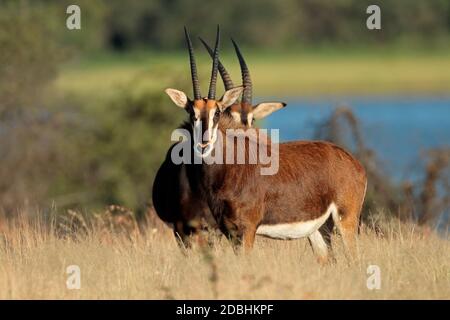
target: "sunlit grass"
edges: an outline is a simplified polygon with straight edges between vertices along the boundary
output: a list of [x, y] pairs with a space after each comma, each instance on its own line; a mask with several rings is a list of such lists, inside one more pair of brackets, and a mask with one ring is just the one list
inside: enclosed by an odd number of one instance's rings
[[[258, 238], [252, 253], [235, 255], [225, 239], [218, 240], [211, 250], [196, 248], [183, 254], [176, 244], [171, 232], [161, 227], [156, 229], [152, 226], [143, 228], [144, 233], [137, 232], [135, 224], [120, 216], [112, 221], [103, 217], [94, 224], [80, 220], [77, 224], [78, 232], [67, 237], [57, 236], [57, 223], [51, 228], [43, 224], [17, 220], [12, 225], [0, 220], [0, 299], [152, 299], [214, 299], [450, 299], [450, 246], [448, 238], [429, 230], [393, 221], [382, 225], [383, 235], [377, 234], [370, 229], [363, 228], [358, 243], [358, 254], [354, 262], [346, 259], [339, 241], [335, 241], [337, 263], [321, 266], [317, 263], [306, 240], [280, 241]], [[67, 274], [66, 268], [70, 265], [80, 266], [80, 289], [70, 290], [66, 287]], [[380, 289], [369, 290], [367, 284], [369, 264], [379, 266], [381, 283]], [[125, 229], [118, 229], [117, 223]]]
[[[315, 54], [311, 52], [270, 54], [249, 52], [246, 56], [254, 82], [254, 93], [256, 97], [269, 96], [288, 97], [327, 95], [394, 95], [423, 94], [445, 95], [450, 93], [450, 54], [445, 53], [403, 54], [349, 53], [343, 52], [331, 54]], [[166, 53], [139, 52], [125, 55], [99, 55], [74, 62], [64, 67], [56, 82], [57, 87], [66, 92], [73, 92], [80, 94], [101, 96], [110, 94], [116, 87], [137, 77], [142, 77], [149, 86], [163, 89], [158, 80], [161, 72], [189, 80], [188, 58], [182, 53]], [[206, 93], [210, 71], [210, 58], [200, 52], [197, 58], [203, 91]], [[240, 84], [240, 72], [237, 60], [229, 51], [222, 54], [222, 61], [231, 73], [236, 84]]]

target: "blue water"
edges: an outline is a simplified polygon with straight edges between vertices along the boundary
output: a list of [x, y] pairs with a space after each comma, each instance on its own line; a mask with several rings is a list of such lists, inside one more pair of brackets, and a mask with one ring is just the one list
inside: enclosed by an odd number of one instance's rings
[[355, 97], [311, 99], [296, 99], [288, 102], [287, 107], [274, 113], [268, 117], [262, 125], [263, 127], [280, 129], [280, 139], [283, 141], [313, 138], [317, 124], [321, 123], [329, 117], [335, 108], [342, 105], [349, 106], [359, 120], [365, 143], [376, 152], [385, 172], [391, 175], [395, 180], [414, 179], [416, 173], [422, 168], [424, 159], [424, 152], [430, 148], [439, 147], [450, 147], [450, 96], [448, 97]]

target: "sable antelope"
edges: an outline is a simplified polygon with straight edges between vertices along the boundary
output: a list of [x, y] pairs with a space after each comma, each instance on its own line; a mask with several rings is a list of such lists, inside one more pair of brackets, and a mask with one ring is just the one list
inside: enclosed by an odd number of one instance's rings
[[[228, 164], [205, 164], [186, 167], [186, 176], [196, 195], [205, 200], [221, 231], [230, 238], [234, 245], [242, 245], [247, 249], [252, 248], [256, 234], [278, 239], [291, 239], [308, 237], [313, 250], [321, 261], [327, 261], [329, 250], [328, 233], [324, 239], [320, 228], [330, 221], [336, 225], [347, 248], [354, 249], [354, 242], [358, 227], [361, 208], [363, 203], [367, 184], [365, 170], [359, 162], [343, 149], [330, 143], [321, 141], [297, 141], [279, 144], [279, 171], [273, 175], [260, 175], [261, 164], [232, 165]], [[189, 100], [183, 92], [171, 89], [165, 90], [176, 105], [183, 108], [191, 115], [190, 124], [194, 131], [199, 128], [207, 128], [207, 134], [200, 136], [202, 140], [193, 142], [192, 147], [197, 154], [203, 158], [208, 158], [216, 147], [220, 147], [218, 143], [217, 134], [224, 134], [231, 127], [245, 131], [254, 130], [223, 117], [224, 107], [236, 98], [234, 92], [226, 91], [222, 101], [215, 101], [215, 87], [218, 64], [218, 54], [219, 34], [218, 32], [213, 58], [213, 67], [207, 100], [200, 99], [198, 80], [193, 75], [194, 101]], [[195, 65], [192, 51], [190, 51], [191, 65]]]
[[[185, 246], [190, 246], [189, 236], [195, 234], [201, 229], [208, 227], [213, 229], [218, 228], [206, 202], [196, 191], [196, 186], [191, 186], [186, 175], [186, 164], [174, 164], [170, 156], [175, 145], [168, 150], [165, 160], [158, 171], [154, 181], [152, 198], [155, 209], [159, 217], [164, 221], [171, 224], [177, 239]], [[243, 82], [246, 86], [243, 93], [243, 97], [240, 103], [237, 102], [226, 108], [224, 114], [246, 126], [251, 126], [254, 118], [260, 119], [285, 106], [285, 103], [265, 102], [253, 107], [248, 103], [251, 102], [252, 87], [249, 70], [239, 51], [238, 56], [240, 62]], [[229, 74], [221, 62], [217, 60], [217, 66], [226, 90], [232, 90], [234, 85]], [[185, 35], [191, 59], [191, 73], [193, 82], [198, 84], [196, 66], [193, 56], [193, 47], [188, 33], [185, 27]], [[214, 57], [214, 51], [201, 39], [212, 58]], [[201, 96], [198, 89], [194, 85], [194, 97]], [[188, 124], [182, 127], [192, 132], [192, 127]], [[204, 98], [199, 100], [208, 100]]]
[[[242, 98], [240, 103], [236, 103], [226, 109], [237, 123], [242, 123], [244, 126], [251, 127], [255, 119], [262, 119], [274, 112], [286, 106], [286, 104], [282, 102], [266, 102], [260, 103], [254, 106], [252, 104], [252, 83], [250, 73], [246, 63], [236, 42], [232, 38], [231, 40], [235, 49], [240, 65], [244, 89]], [[219, 61], [218, 67], [224, 83], [225, 90], [230, 90], [233, 86], [231, 79], [223, 66]], [[212, 58], [213, 58], [213, 51], [203, 39], [199, 38]]]

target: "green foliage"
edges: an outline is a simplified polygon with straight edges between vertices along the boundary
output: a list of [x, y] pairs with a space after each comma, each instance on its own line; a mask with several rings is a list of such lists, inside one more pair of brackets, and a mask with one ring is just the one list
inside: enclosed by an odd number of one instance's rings
[[7, 113], [23, 111], [23, 107], [33, 108], [32, 102], [36, 102], [38, 94], [47, 83], [55, 77], [58, 63], [61, 59], [63, 52], [57, 47], [52, 39], [52, 31], [47, 23], [42, 23], [44, 16], [40, 10], [27, 10], [19, 11], [14, 5], [8, 4], [1, 5], [0, 24], [0, 118], [5, 117]]
[[114, 94], [104, 100], [83, 98], [67, 97], [66, 104], [71, 101], [68, 107], [71, 112], [63, 132], [65, 140], [60, 146], [65, 160], [57, 177], [48, 181], [50, 188], [42, 200], [47, 201], [51, 199], [59, 208], [70, 207], [92, 208], [112, 204], [119, 204], [134, 208], [143, 208], [151, 199], [151, 187], [154, 176], [164, 157], [171, 143], [170, 135], [185, 116], [183, 111], [173, 106], [160, 87], [145, 86], [149, 77], [160, 81], [161, 87], [168, 83], [176, 85], [178, 81], [160, 73], [156, 68], [148, 75], [141, 75], [121, 86], [116, 88]]
[[[175, 63], [166, 57], [152, 62], [150, 69], [129, 79], [121, 68], [97, 78], [86, 72], [77, 81], [94, 88], [87, 94], [59, 92], [53, 82], [66, 58], [99, 50], [133, 50], [141, 48], [154, 50], [185, 48], [182, 26], [187, 24], [192, 33], [212, 39], [216, 23], [222, 26], [224, 43], [228, 36], [238, 37], [240, 45], [258, 47], [258, 52], [268, 48], [287, 49], [292, 51], [293, 47], [388, 45], [402, 44], [422, 46], [427, 49], [431, 46], [448, 43], [450, 28], [450, 3], [445, 0], [422, 1], [418, 0], [378, 1], [382, 9], [382, 32], [367, 30], [365, 10], [372, 0], [288, 0], [284, 1], [260, 0], [201, 1], [161, 0], [146, 1], [136, 0], [79, 0], [75, 3], [80, 6], [82, 30], [69, 31], [65, 25], [67, 5], [74, 3], [69, 0], [2, 0], [0, 4], [0, 159], [0, 210], [15, 212], [16, 208], [26, 203], [49, 207], [54, 203], [59, 207], [96, 207], [115, 203], [137, 208], [150, 200], [153, 177], [170, 144], [170, 134], [184, 116], [183, 111], [175, 108], [162, 92], [165, 87], [171, 86], [186, 90], [188, 83], [178, 81], [179, 72], [185, 72], [188, 81], [187, 61]], [[315, 86], [331, 73], [329, 68], [311, 72], [307, 63], [297, 69], [307, 70], [308, 78], [284, 78], [283, 87], [292, 82], [295, 92], [309, 84]], [[267, 79], [294, 69], [291, 61], [286, 62], [287, 68], [281, 71], [278, 65], [269, 65], [263, 56], [258, 59], [266, 72], [259, 72], [259, 90], [272, 85]], [[126, 78], [120, 86], [106, 85], [107, 95], [97, 92], [95, 83], [109, 78]], [[344, 65], [332, 70], [335, 74], [352, 72]], [[201, 79], [209, 74], [200, 65]], [[258, 58], [254, 60], [254, 70], [257, 75]], [[78, 66], [87, 69], [98, 67], [93, 65]], [[117, 54], [114, 59], [123, 60], [124, 56]]]
[[[42, 11], [22, 7], [20, 11], [16, 3], [12, 2], [1, 3], [0, 26], [0, 155], [2, 162], [0, 169], [0, 203], [5, 208], [11, 209], [16, 207], [18, 203], [34, 202], [46, 196], [49, 186], [48, 181], [52, 180], [62, 159], [63, 153], [58, 148], [58, 141], [62, 138], [58, 131], [62, 123], [62, 118], [52, 110], [44, 104], [43, 94], [47, 86], [56, 75], [58, 66], [64, 55], [64, 50], [59, 49], [54, 41], [52, 30], [45, 21]], [[55, 167], [48, 166], [51, 162]]]
[[[0, 155], [2, 162], [0, 169], [0, 210], [13, 214], [18, 207], [28, 204], [47, 208], [54, 204], [60, 208], [79, 206], [86, 208], [115, 203], [119, 203], [135, 208], [149, 200], [153, 176], [170, 144], [170, 133], [184, 117], [183, 111], [171, 106], [168, 99], [163, 97], [164, 86], [181, 84], [171, 77], [171, 73], [156, 66], [122, 86], [106, 99], [89, 96], [65, 95], [55, 90], [53, 83], [62, 62], [71, 50], [60, 37], [58, 28], [54, 28], [54, 21], [45, 19], [53, 7], [44, 6], [45, 2], [6, 2], [1, 4], [0, 23]], [[151, 87], [143, 87], [143, 83], [151, 83]]]
[[[124, 50], [148, 47], [155, 49], [171, 49], [184, 47], [183, 26], [188, 26], [193, 34], [200, 34], [207, 38], [213, 35], [215, 26], [221, 24], [223, 31], [224, 39], [230, 36], [239, 36], [239, 41], [243, 46], [274, 47], [283, 49], [295, 47], [314, 47], [326, 45], [376, 46], [390, 44], [423, 46], [438, 45], [446, 46], [450, 36], [450, 2], [446, 0], [398, 0], [394, 1], [382, 0], [374, 2], [370, 0], [286, 0], [282, 1], [270, 0], [233, 0], [225, 1], [213, 0], [209, 1], [197, 0], [154, 0], [150, 1], [132, 0], [125, 1], [119, 0], [80, 0], [75, 3], [81, 7], [82, 30], [69, 32], [65, 27], [66, 9], [73, 2], [69, 0], [23, 0], [19, 1], [4, 1], [1, 7], [13, 6], [20, 9], [21, 14], [27, 10], [40, 11], [45, 21], [57, 35], [60, 43], [89, 51], [105, 48]], [[373, 31], [366, 29], [367, 7], [375, 3], [381, 7], [382, 31]]]
[[[91, 176], [91, 190], [95, 192], [95, 200], [98, 204], [113, 203], [120, 203], [134, 208], [139, 207], [150, 201], [151, 189], [153, 178], [165, 155], [171, 143], [170, 134], [179, 124], [185, 115], [183, 111], [174, 107], [161, 89], [142, 88], [142, 83], [146, 77], [139, 77], [117, 90], [111, 101], [99, 106], [96, 111], [91, 113], [93, 123], [83, 134], [90, 138], [86, 150], [89, 154], [89, 167], [92, 171]], [[164, 79], [164, 74], [158, 77], [162, 84], [166, 81], [173, 84], [178, 81]]]
[[[450, 35], [450, 3], [445, 0], [433, 0], [429, 1], [417, 0], [378, 1], [364, 0], [287, 0], [283, 1], [267, 0], [235, 0], [223, 1], [181, 0], [127, 1], [113, 0], [108, 2], [104, 22], [105, 42], [115, 49], [128, 49], [141, 46], [150, 46], [154, 48], [179, 48], [185, 46], [182, 31], [183, 24], [189, 26], [193, 34], [200, 34], [206, 37], [213, 32], [215, 25], [221, 24], [225, 36], [239, 36], [240, 43], [248, 46], [289, 48], [293, 46], [344, 45], [360, 46], [365, 45], [396, 44], [415, 44], [419, 46], [438, 45], [445, 45]], [[371, 31], [366, 28], [366, 8], [372, 4], [379, 4], [382, 12], [382, 31]]]

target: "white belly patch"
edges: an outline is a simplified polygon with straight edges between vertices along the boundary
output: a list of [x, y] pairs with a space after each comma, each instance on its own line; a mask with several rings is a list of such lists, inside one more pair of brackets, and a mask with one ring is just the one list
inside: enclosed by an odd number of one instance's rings
[[271, 225], [260, 225], [255, 234], [265, 236], [272, 238], [279, 239], [295, 239], [309, 236], [310, 235], [317, 230], [324, 224], [331, 214], [333, 212], [337, 213], [337, 208], [335, 204], [331, 203], [327, 210], [323, 215], [316, 219], [305, 221], [289, 223], [283, 223]]

